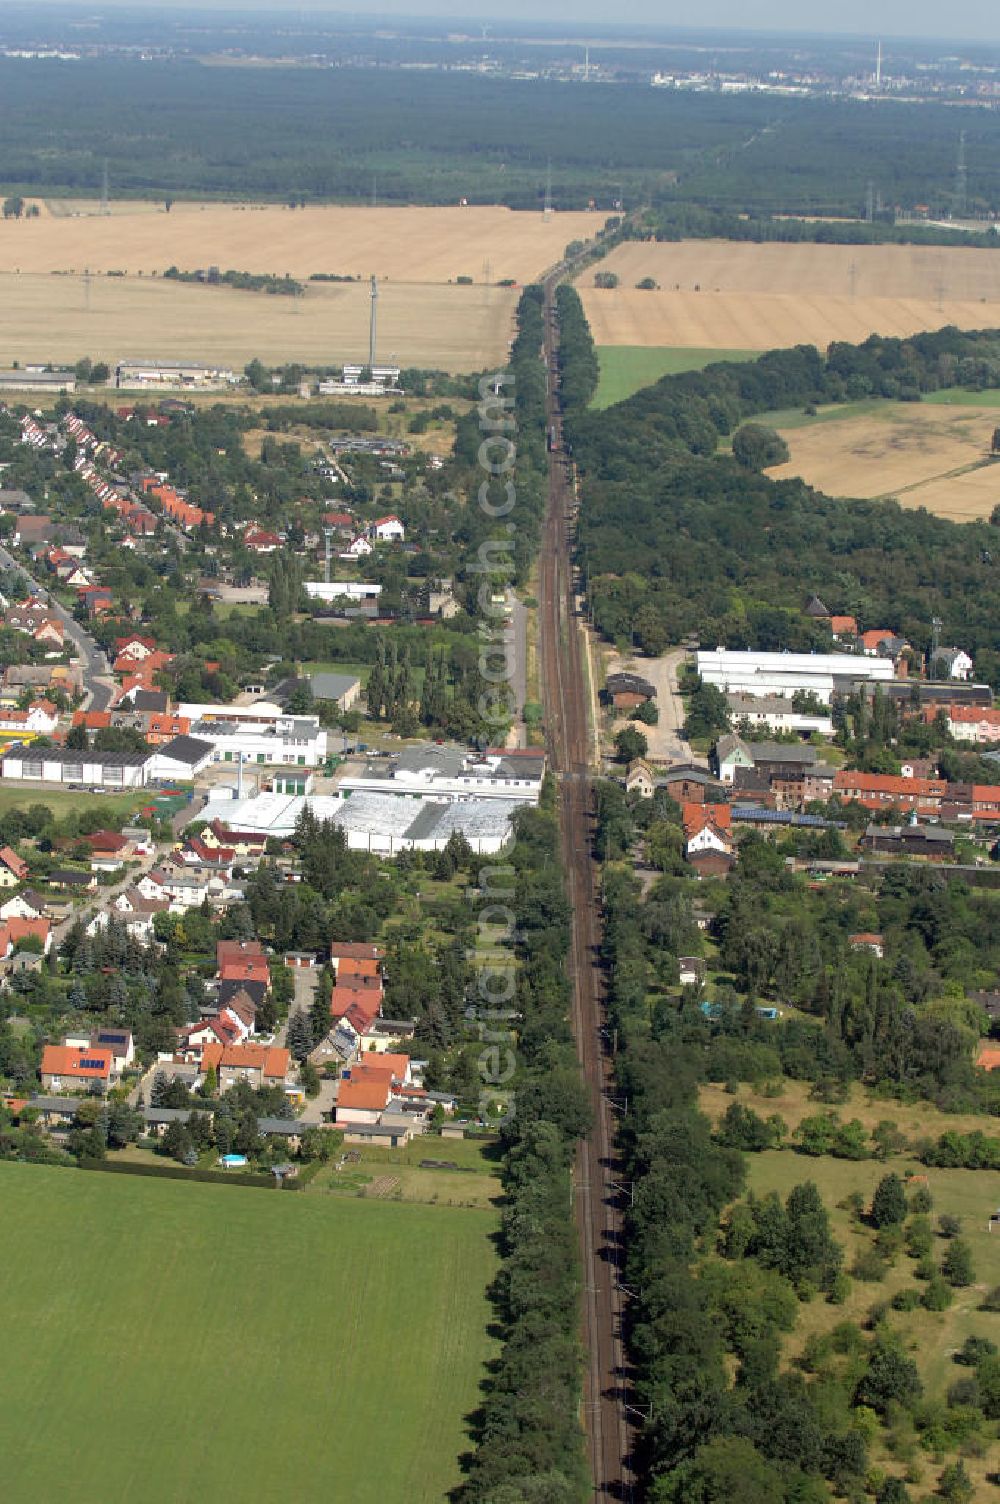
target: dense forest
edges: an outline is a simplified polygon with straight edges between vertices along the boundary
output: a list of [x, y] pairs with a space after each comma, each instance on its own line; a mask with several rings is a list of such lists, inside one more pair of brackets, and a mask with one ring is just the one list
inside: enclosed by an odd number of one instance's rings
[[571, 413], [566, 427], [583, 480], [578, 549], [596, 625], [608, 636], [654, 654], [693, 632], [712, 645], [801, 650], [829, 648], [830, 635], [801, 612], [807, 596], [816, 591], [833, 611], [855, 614], [862, 628], [889, 625], [923, 652], [930, 645], [932, 617], [942, 618], [944, 637], [976, 653], [977, 674], [1000, 686], [1000, 654], [994, 605], [1000, 559], [995, 525], [952, 523], [890, 502], [831, 500], [797, 480], [773, 481], [718, 448], [746, 419], [773, 410], [874, 397], [911, 400], [942, 386], [992, 387], [1000, 382], [1000, 336], [995, 330], [969, 334], [946, 329], [905, 340], [872, 337], [861, 345], [832, 344], [824, 354], [809, 346], [767, 353], [755, 362], [723, 363], [662, 380], [605, 412]]
[[[516, 1004], [521, 1020], [516, 1042], [518, 1058], [515, 1101], [503, 1127], [505, 1204], [500, 1237], [502, 1264], [492, 1292], [503, 1344], [475, 1424], [476, 1450], [467, 1461], [467, 1479], [455, 1495], [460, 1504], [582, 1503], [590, 1494], [578, 1415], [582, 1373], [579, 1331], [580, 1268], [576, 1228], [569, 1212], [571, 1163], [575, 1141], [589, 1128], [588, 1109], [569, 1026], [569, 982], [565, 971], [571, 924], [559, 854], [559, 834], [551, 782], [540, 809], [519, 815], [511, 862], [516, 875], [513, 905], [521, 960]], [[501, 1037], [487, 1010], [477, 1025], [487, 1040]]]
[[621, 232], [624, 239], [643, 239], [651, 233], [659, 241], [715, 238], [753, 243], [884, 244], [942, 245], [993, 248], [1000, 246], [1000, 236], [992, 224], [976, 231], [917, 221], [897, 221], [893, 211], [881, 211], [868, 219], [816, 219], [775, 216], [757, 208], [747, 214], [730, 208], [710, 208], [699, 203], [671, 200], [628, 221]]
[[[1, 189], [43, 195], [99, 195], [105, 158], [113, 195], [371, 201], [375, 178], [379, 203], [502, 202], [518, 208], [541, 207], [550, 160], [554, 200], [559, 208], [647, 204], [659, 210], [678, 201], [749, 213], [863, 214], [869, 181], [886, 208], [924, 204], [937, 214], [952, 207], [959, 125], [954, 110], [943, 104], [904, 105], [619, 87], [582, 90], [544, 79], [520, 80], [339, 66], [333, 69], [208, 67], [192, 60], [87, 59], [72, 62], [0, 60], [0, 94], [6, 106], [0, 128]], [[992, 112], [964, 110], [970, 211], [1000, 208], [1000, 121]]]

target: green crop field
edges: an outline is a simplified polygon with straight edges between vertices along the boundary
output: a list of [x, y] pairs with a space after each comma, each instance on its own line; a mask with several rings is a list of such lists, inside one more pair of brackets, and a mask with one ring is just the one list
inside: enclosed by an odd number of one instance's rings
[[636, 391], [657, 381], [662, 377], [690, 370], [699, 370], [710, 364], [721, 361], [753, 359], [760, 351], [705, 349], [675, 347], [600, 346], [597, 350], [600, 370], [599, 385], [592, 403], [593, 408], [603, 409], [625, 399]]
[[216, 1504], [273, 1504], [293, 1498], [321, 1498], [328, 1504], [439, 1503], [459, 1478], [458, 1457], [470, 1446], [465, 1417], [475, 1408], [490, 1345], [486, 1288], [494, 1272], [494, 1212], [127, 1177], [0, 1163], [0, 1259], [0, 1328], [5, 1336], [0, 1411], [3, 1494], [10, 1504], [108, 1504], [211, 1499]]

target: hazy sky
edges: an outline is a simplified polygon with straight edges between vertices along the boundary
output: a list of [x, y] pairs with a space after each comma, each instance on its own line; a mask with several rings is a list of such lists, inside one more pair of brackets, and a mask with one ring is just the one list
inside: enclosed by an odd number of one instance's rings
[[[572, 23], [600, 30], [600, 23], [709, 28], [713, 27], [877, 36], [923, 37], [989, 41], [1000, 41], [1000, 3], [996, 0], [953, 0], [945, 7], [933, 0], [822, 0], [701, 0], [693, 7], [688, 0], [557, 0], [378, 0], [369, 6], [314, 0], [208, 0], [178, 0], [178, 8], [266, 10], [306, 13], [318, 11], [386, 15], [463, 17], [484, 23], [520, 19]], [[46, 0], [51, 4], [74, 4], [95, 13], [115, 5], [172, 10], [171, 0], [100, 0]]]

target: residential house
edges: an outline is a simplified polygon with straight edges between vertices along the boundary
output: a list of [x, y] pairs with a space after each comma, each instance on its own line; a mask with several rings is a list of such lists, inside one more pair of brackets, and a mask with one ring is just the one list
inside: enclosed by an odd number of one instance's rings
[[893, 775], [871, 774], [841, 769], [835, 773], [833, 784], [834, 793], [843, 800], [856, 802], [871, 810], [888, 809], [898, 807], [926, 815], [938, 813], [943, 799], [947, 797], [948, 785], [943, 779], [904, 778]]
[[46, 700], [35, 701], [27, 710], [12, 710], [0, 711], [0, 731], [4, 731], [49, 736], [54, 732], [58, 723], [58, 713], [54, 705]]
[[253, 1017], [256, 1011], [264, 1002], [267, 991], [267, 983], [262, 980], [249, 980], [235, 979], [219, 981], [215, 994], [219, 1012], [229, 1009], [245, 1019], [249, 1013], [251, 1021], [251, 1033]]
[[640, 758], [632, 761], [627, 767], [625, 779], [625, 787], [627, 792], [638, 792], [641, 798], [647, 799], [652, 797], [655, 789], [656, 783], [652, 769], [647, 762]]
[[942, 679], [970, 680], [973, 670], [973, 659], [963, 650], [953, 646], [940, 646], [931, 656], [929, 662], [929, 671], [932, 677]]
[[737, 768], [753, 769], [754, 765], [754, 755], [750, 745], [737, 735], [727, 734], [718, 739], [712, 752], [712, 762], [718, 777], [725, 785], [734, 783]]
[[701, 985], [705, 977], [705, 962], [701, 957], [681, 956], [678, 959], [678, 979], [681, 986]]
[[848, 940], [849, 945], [852, 950], [869, 952], [879, 959], [884, 959], [884, 938], [881, 934], [866, 932], [861, 932], [849, 935]]
[[682, 807], [682, 816], [685, 838], [685, 856], [689, 863], [702, 875], [726, 875], [733, 865], [732, 808], [724, 804], [690, 804]]
[[154, 747], [164, 746], [178, 738], [187, 738], [192, 723], [188, 717], [166, 713], [151, 713], [146, 718], [145, 735], [148, 743]]
[[353, 559], [369, 555], [373, 552], [372, 544], [366, 536], [362, 534], [354, 538], [340, 558]]
[[259, 555], [268, 555], [273, 553], [281, 546], [281, 540], [278, 535], [252, 524], [246, 530], [242, 539], [243, 546], [248, 550]]
[[46, 1045], [43, 1051], [40, 1072], [43, 1090], [54, 1092], [106, 1092], [114, 1074], [114, 1054], [111, 1048], [81, 1047], [62, 1045]]
[[228, 1011], [183, 1027], [178, 1031], [176, 1057], [184, 1061], [204, 1064], [205, 1051], [210, 1046], [216, 1046], [221, 1049], [241, 1043], [244, 1036], [237, 1018], [229, 1015]]
[[370, 535], [376, 540], [382, 542], [403, 542], [405, 538], [405, 528], [400, 519], [394, 515], [389, 515], [377, 519], [371, 524]]
[[379, 962], [384, 958], [384, 949], [377, 945], [367, 943], [336, 941], [331, 942], [329, 955], [332, 968], [336, 976], [341, 960], [365, 960]]
[[339, 1082], [335, 1111], [335, 1120], [338, 1125], [374, 1125], [379, 1123], [382, 1113], [388, 1108], [392, 1095], [393, 1082], [391, 1070], [378, 1070], [370, 1066], [353, 1068], [350, 1076]]
[[260, 943], [256, 941], [218, 941], [217, 946], [217, 975], [221, 981], [262, 982], [269, 987], [270, 976], [268, 959]]
[[[1000, 743], [1000, 709], [966, 705], [951, 705], [945, 711], [949, 733], [957, 740], [982, 745]], [[938, 712], [931, 710], [932, 717]]]
[[104, 1026], [90, 1036], [89, 1045], [101, 1049], [110, 1049], [113, 1055], [113, 1067], [116, 1074], [120, 1075], [135, 1063], [136, 1055], [133, 1035], [130, 1030]]
[[50, 885], [67, 890], [82, 892], [91, 892], [97, 889], [97, 878], [94, 872], [75, 869], [55, 869], [49, 875], [48, 881]]
[[5, 845], [0, 848], [0, 889], [13, 887], [25, 881], [29, 874], [28, 863], [9, 846]]
[[245, 1081], [255, 1088], [274, 1086], [285, 1087], [290, 1063], [290, 1055], [287, 1049], [257, 1044], [232, 1044], [224, 1047], [217, 1045], [208, 1046], [202, 1053], [202, 1069], [215, 1068], [221, 1094], [240, 1081]]
[[858, 624], [856, 618], [851, 615], [834, 615], [829, 618], [830, 630], [835, 639], [840, 640], [858, 638]]
[[0, 921], [11, 919], [36, 919], [44, 916], [46, 909], [46, 900], [38, 894], [23, 889], [0, 905]]
[[52, 942], [50, 921], [46, 918], [21, 918], [13, 917], [0, 924], [0, 959], [9, 959], [28, 941], [32, 942], [32, 948], [37, 944], [42, 955], [48, 955]]

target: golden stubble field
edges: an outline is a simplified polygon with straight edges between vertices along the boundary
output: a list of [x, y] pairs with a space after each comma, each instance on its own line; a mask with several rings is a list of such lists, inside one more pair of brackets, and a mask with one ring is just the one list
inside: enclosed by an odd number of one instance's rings
[[987, 460], [998, 413], [986, 408], [888, 403], [871, 413], [780, 430], [791, 452], [790, 461], [767, 472], [774, 479], [798, 476], [828, 495], [861, 498], [895, 498], [904, 507], [923, 507], [937, 515], [961, 522], [988, 517], [1000, 501], [1000, 463]]
[[111, 215], [62, 213], [66, 205], [41, 203], [39, 219], [0, 220], [0, 271], [161, 273], [172, 264], [185, 272], [208, 266], [305, 278], [316, 272], [420, 283], [446, 283], [460, 276], [471, 276], [476, 283], [511, 278], [523, 284], [557, 260], [570, 239], [591, 237], [604, 222], [597, 213], [542, 214], [512, 211], [502, 207], [357, 207], [319, 206], [293, 210], [280, 206], [175, 203], [169, 214], [156, 206], [119, 204]]
[[[32, 361], [74, 361], [84, 355], [111, 362], [123, 357], [218, 361], [240, 369], [255, 356], [270, 365], [292, 360], [313, 366], [368, 359], [369, 291], [363, 284], [312, 284], [300, 299], [152, 279], [0, 274], [0, 365]], [[516, 289], [388, 284], [379, 288], [378, 358], [387, 363], [453, 371], [482, 369], [506, 358], [517, 297]]]
[[[872, 333], [901, 336], [950, 324], [966, 328], [1000, 325], [1000, 251], [910, 246], [850, 246], [762, 244], [707, 241], [671, 243], [631, 242], [616, 248], [597, 269], [617, 273], [621, 286], [610, 291], [593, 288], [593, 268], [581, 277], [580, 290], [596, 344], [762, 350], [809, 342], [823, 348], [833, 340], [860, 341]], [[658, 283], [658, 291], [639, 291], [634, 284], [650, 276]]]
[[[0, 364], [131, 356], [221, 361], [239, 367], [255, 356], [269, 363], [335, 364], [368, 358], [369, 275], [379, 277], [379, 360], [456, 371], [481, 369], [506, 357], [518, 292], [496, 286], [500, 279], [529, 282], [559, 258], [568, 240], [591, 236], [604, 221], [596, 214], [519, 214], [504, 208], [403, 208], [246, 206], [176, 203], [168, 215], [163, 206], [114, 204], [106, 217], [56, 200], [34, 219], [0, 221]], [[350, 283], [310, 283], [300, 299], [162, 280], [160, 273], [172, 264], [185, 271], [211, 267], [298, 277], [325, 272], [365, 279]], [[458, 276], [472, 277], [474, 286], [456, 285]]]

